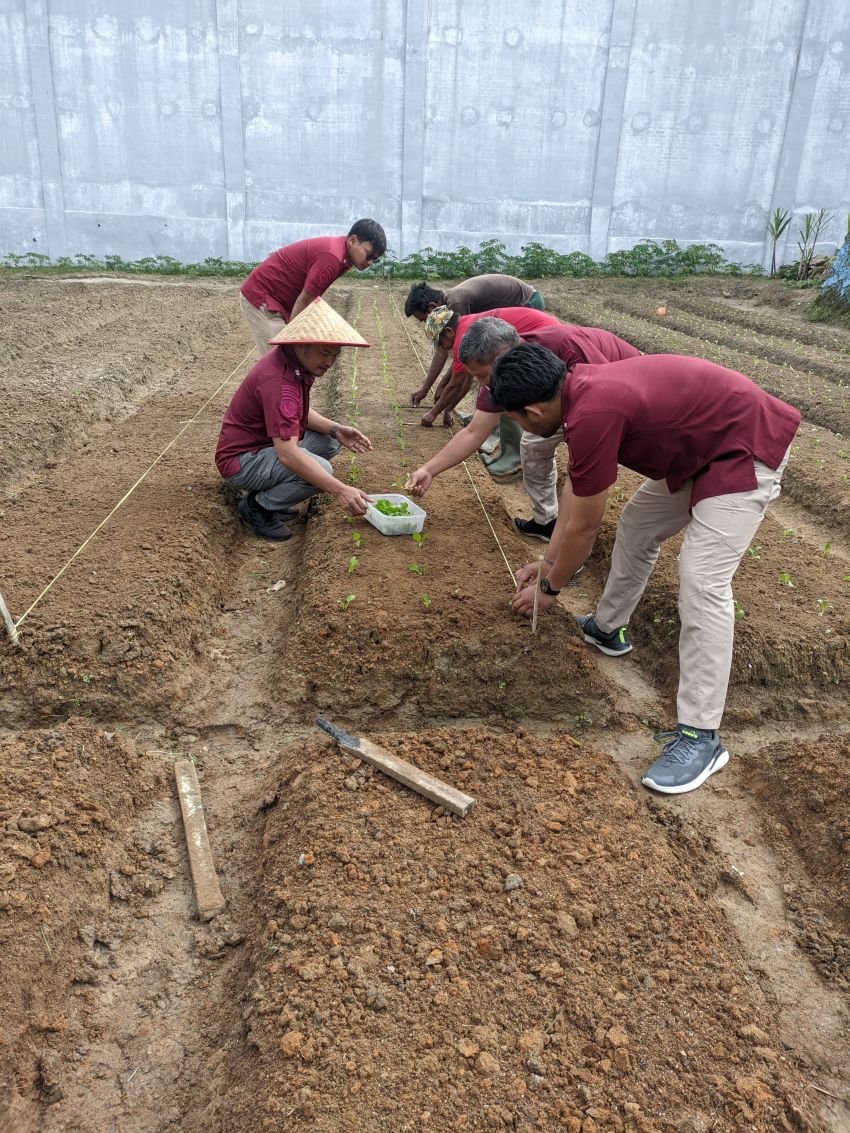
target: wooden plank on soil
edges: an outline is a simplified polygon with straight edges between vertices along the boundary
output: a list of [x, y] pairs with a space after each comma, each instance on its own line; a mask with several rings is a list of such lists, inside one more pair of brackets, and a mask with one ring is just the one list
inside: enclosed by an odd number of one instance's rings
[[368, 739], [352, 736], [326, 721], [319, 719], [317, 724], [332, 735], [343, 749], [357, 756], [385, 774], [460, 817], [465, 817], [475, 802], [472, 798], [410, 763], [400, 759]]
[[204, 816], [199, 783], [194, 765], [188, 760], [175, 761], [175, 777], [185, 832], [199, 918], [203, 921], [207, 921], [224, 911], [225, 902], [218, 880], [212, 857]]

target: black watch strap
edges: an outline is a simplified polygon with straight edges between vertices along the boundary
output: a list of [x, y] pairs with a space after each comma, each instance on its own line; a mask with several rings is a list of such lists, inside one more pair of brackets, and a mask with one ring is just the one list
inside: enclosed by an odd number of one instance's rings
[[557, 590], [551, 587], [548, 578], [543, 577], [540, 583], [540, 591], [545, 594], [551, 596], [556, 596], [560, 594], [560, 589]]

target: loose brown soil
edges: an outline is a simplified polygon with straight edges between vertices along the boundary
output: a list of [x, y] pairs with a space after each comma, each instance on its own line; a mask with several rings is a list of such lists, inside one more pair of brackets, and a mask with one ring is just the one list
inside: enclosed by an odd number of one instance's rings
[[[323, 500], [296, 523], [288, 544], [262, 544], [241, 529], [211, 460], [222, 412], [249, 362], [250, 337], [238, 320], [235, 285], [13, 277], [3, 279], [2, 378], [8, 411], [0, 428], [0, 592], [21, 624], [21, 647], [0, 646], [2, 725], [0, 736], [0, 945], [8, 978], [0, 995], [0, 1130], [151, 1133], [309, 1129], [324, 1133], [514, 1129], [558, 1132], [850, 1129], [848, 853], [848, 674], [850, 670], [846, 367], [850, 334], [804, 322], [778, 286], [758, 280], [540, 282], [550, 308], [565, 318], [611, 327], [647, 351], [684, 351], [736, 366], [807, 413], [785, 481], [796, 519], [781, 502], [764, 523], [734, 582], [740, 616], [724, 737], [733, 755], [729, 767], [692, 796], [658, 801], [638, 784], [654, 752], [648, 729], [671, 724], [677, 674], [676, 545], [666, 548], [630, 627], [636, 650], [625, 660], [600, 659], [583, 646], [571, 616], [594, 608], [622, 505], [639, 481], [623, 472], [590, 565], [534, 635], [510, 615], [511, 571], [540, 554], [510, 524], [526, 504], [519, 484], [496, 484], [476, 460], [439, 478], [426, 497], [425, 543], [387, 538]], [[445, 429], [423, 430], [407, 402], [428, 358], [422, 331], [399, 313], [405, 286], [336, 285], [330, 298], [374, 346], [346, 354], [314, 391], [319, 405], [368, 432], [375, 451], [336, 467], [368, 490], [389, 490], [448, 439]], [[206, 925], [197, 922], [171, 763], [188, 755], [197, 764], [227, 912]], [[318, 714], [371, 739], [476, 798], [467, 818], [454, 818], [337, 749], [312, 723]]]

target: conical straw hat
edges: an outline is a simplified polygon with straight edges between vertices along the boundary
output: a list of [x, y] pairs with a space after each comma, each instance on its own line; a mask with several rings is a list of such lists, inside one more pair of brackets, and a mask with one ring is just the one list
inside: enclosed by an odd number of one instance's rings
[[327, 303], [319, 296], [303, 310], [273, 338], [268, 340], [269, 344], [331, 344], [343, 346], [366, 347], [370, 344], [353, 328]]

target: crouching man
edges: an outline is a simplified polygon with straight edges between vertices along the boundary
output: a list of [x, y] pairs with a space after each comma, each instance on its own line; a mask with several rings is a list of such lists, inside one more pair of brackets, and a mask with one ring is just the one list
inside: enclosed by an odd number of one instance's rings
[[[614, 657], [632, 650], [625, 630], [665, 541], [684, 528], [685, 534], [679, 560], [680, 671], [675, 729], [655, 737], [668, 741], [641, 781], [648, 787], [670, 795], [694, 790], [729, 761], [719, 736], [731, 665], [735, 621], [731, 581], [771, 501], [777, 499], [790, 445], [802, 417], [797, 409], [770, 395], [741, 374], [701, 359], [672, 355], [648, 355], [602, 365], [578, 365], [568, 373], [562, 360], [537, 344], [523, 344], [507, 352], [493, 363], [491, 396], [527, 430], [548, 437], [562, 430], [569, 449], [569, 477], [573, 500], [561, 509], [541, 574], [539, 608], [547, 610], [589, 554], [602, 523], [609, 491], [616, 480], [618, 463], [648, 477], [625, 506], [619, 524], [607, 581], [595, 614], [578, 619], [585, 641]], [[514, 610], [527, 617], [532, 614], [537, 563], [518, 571]]]
[[298, 503], [322, 491], [333, 495], [346, 513], [355, 517], [365, 513], [369, 498], [365, 492], [334, 477], [330, 460], [343, 446], [357, 453], [372, 449], [371, 441], [356, 428], [334, 422], [310, 408], [310, 388], [335, 362], [343, 346], [362, 347], [370, 345], [328, 305], [319, 297], [270, 340], [271, 349], [251, 369], [235, 393], [225, 415], [216, 450], [216, 466], [227, 483], [245, 492], [236, 507], [239, 517], [257, 537], [282, 542], [291, 536], [286, 520], [296, 514]]

